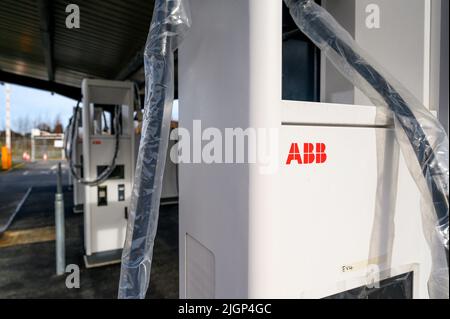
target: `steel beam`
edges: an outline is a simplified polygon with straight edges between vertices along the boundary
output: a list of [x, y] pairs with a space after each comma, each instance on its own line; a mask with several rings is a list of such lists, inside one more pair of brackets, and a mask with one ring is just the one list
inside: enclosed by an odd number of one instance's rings
[[48, 77], [48, 81], [54, 82], [55, 78], [54, 62], [53, 51], [53, 38], [54, 24], [51, 5], [52, 5], [52, 0], [38, 0], [37, 2], [39, 18], [40, 22], [40, 30], [43, 50], [45, 62], [47, 69]]

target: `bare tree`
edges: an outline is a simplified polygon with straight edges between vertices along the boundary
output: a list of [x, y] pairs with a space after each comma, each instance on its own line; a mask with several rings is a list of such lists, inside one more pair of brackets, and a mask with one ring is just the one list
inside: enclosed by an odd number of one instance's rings
[[24, 125], [23, 123], [24, 128], [24, 132], [25, 134], [30, 133], [32, 128], [32, 124], [30, 119], [28, 115], [27, 114], [24, 118]]
[[15, 123], [16, 131], [24, 135], [30, 132], [32, 127], [30, 119], [28, 115], [24, 116], [19, 118], [15, 120]]
[[63, 132], [63, 127], [61, 119], [61, 116], [58, 114], [55, 119], [53, 129], [53, 133], [62, 134]]

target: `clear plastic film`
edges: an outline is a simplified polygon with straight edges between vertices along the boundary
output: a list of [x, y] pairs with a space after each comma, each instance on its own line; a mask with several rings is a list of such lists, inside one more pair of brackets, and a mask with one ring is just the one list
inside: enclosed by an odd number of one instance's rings
[[448, 137], [444, 129], [435, 117], [399, 82], [371, 58], [335, 20], [327, 11], [310, 0], [284, 0], [294, 20], [298, 26], [321, 50], [344, 76], [371, 99], [372, 103], [380, 108], [380, 113], [392, 114], [395, 125], [395, 135], [409, 170], [420, 190], [422, 195], [422, 209], [423, 231], [431, 250], [432, 260], [432, 269], [428, 283], [430, 298], [449, 298], [449, 279], [448, 262], [449, 196], [448, 183], [449, 179], [448, 160]]
[[163, 175], [168, 145], [174, 92], [174, 53], [190, 26], [190, 15], [187, 1], [182, 0], [155, 0], [154, 11], [144, 55], [144, 62], [146, 82], [146, 88], [145, 105], [142, 132], [137, 160], [125, 245], [123, 251], [118, 297], [129, 299], [144, 299], [149, 285], [154, 241], [157, 229]]

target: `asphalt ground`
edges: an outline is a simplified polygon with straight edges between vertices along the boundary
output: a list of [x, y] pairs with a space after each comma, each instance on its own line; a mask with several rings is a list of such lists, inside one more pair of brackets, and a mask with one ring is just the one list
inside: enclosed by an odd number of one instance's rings
[[[120, 271], [120, 264], [90, 269], [85, 268], [83, 260], [84, 253], [83, 236], [83, 215], [72, 213], [72, 191], [69, 186], [67, 167], [63, 163], [63, 184], [65, 211], [66, 253], [66, 265], [73, 264], [80, 266], [80, 289], [66, 287], [66, 275], [56, 277], [56, 268], [54, 230], [54, 199], [56, 190], [57, 162], [50, 161], [24, 164], [9, 172], [0, 172], [0, 225], [7, 220], [30, 187], [32, 188], [31, 192], [6, 232], [0, 236], [0, 298], [116, 298]], [[150, 287], [146, 298], [178, 298], [178, 205], [161, 207], [157, 238], [155, 243]]]

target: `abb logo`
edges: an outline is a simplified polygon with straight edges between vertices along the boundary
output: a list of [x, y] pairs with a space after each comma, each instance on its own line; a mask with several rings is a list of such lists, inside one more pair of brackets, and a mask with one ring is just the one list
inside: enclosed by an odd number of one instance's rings
[[309, 143], [303, 143], [303, 157], [300, 151], [298, 143], [292, 143], [286, 163], [286, 165], [291, 165], [292, 162], [295, 161], [299, 164], [314, 164], [312, 163], [320, 164], [325, 163], [327, 159], [327, 155], [325, 152], [327, 146], [323, 143], [315, 143], [317, 144]]

